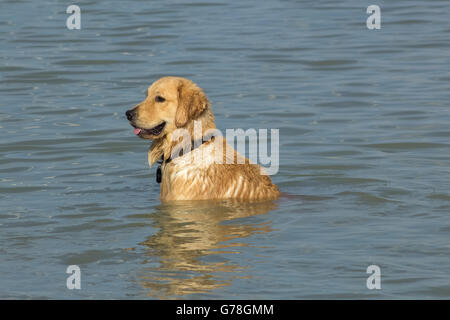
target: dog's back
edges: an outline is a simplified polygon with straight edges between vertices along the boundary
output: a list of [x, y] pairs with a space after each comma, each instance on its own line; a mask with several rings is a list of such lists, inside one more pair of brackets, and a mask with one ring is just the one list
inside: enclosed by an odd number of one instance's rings
[[[161, 201], [178, 200], [232, 199], [243, 200], [264, 200], [275, 199], [280, 195], [277, 186], [272, 183], [268, 175], [262, 174], [263, 168], [256, 164], [251, 164], [249, 160], [241, 156], [233, 149], [225, 143], [228, 147], [221, 148], [217, 153], [217, 143], [211, 141], [202, 145], [191, 152], [176, 159], [165, 165], [163, 169], [163, 177], [161, 185]], [[221, 162], [218, 158], [221, 151], [226, 155], [227, 151], [224, 150], [228, 150], [228, 157], [224, 156]]]

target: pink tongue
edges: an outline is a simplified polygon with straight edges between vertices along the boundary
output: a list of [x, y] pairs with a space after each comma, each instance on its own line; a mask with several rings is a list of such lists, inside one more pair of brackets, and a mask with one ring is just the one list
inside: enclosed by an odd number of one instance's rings
[[141, 131], [141, 129], [139, 128], [135, 128], [134, 130], [134, 134], [138, 135]]

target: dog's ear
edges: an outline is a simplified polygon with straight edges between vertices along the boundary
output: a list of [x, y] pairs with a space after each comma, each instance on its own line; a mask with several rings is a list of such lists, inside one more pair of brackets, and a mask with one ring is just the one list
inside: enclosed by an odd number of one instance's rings
[[178, 88], [178, 105], [177, 110], [175, 116], [175, 125], [178, 127], [183, 127], [188, 121], [197, 118], [210, 104], [208, 99], [206, 95], [201, 88], [200, 88], [193, 83], [189, 83], [181, 82]]

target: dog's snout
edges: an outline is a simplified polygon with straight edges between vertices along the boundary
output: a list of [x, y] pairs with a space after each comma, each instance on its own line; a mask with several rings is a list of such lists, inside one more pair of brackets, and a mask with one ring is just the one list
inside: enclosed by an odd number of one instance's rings
[[131, 121], [132, 121], [136, 113], [137, 112], [133, 109], [131, 110], [126, 111], [126, 113], [125, 113], [128, 120]]

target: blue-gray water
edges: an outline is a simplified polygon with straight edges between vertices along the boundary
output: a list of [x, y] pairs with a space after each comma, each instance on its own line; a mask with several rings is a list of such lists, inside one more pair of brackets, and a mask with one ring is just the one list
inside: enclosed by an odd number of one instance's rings
[[[150, 1], [31, 1], [1, 0], [0, 13], [0, 298], [100, 299], [183, 298], [291, 299], [310, 298], [450, 298], [450, 178], [449, 126], [450, 74], [450, 1], [442, 1]], [[294, 195], [274, 202], [257, 204], [201, 203], [162, 205], [158, 199], [159, 187], [155, 182], [155, 168], [147, 168], [148, 142], [135, 138], [123, 112], [144, 98], [144, 91], [151, 82], [166, 74], [191, 78], [209, 95], [219, 128], [276, 128], [280, 130], [280, 170], [272, 178], [282, 191]], [[66, 7], [72, 3], [81, 7], [81, 30], [66, 29]], [[371, 3], [381, 6], [381, 30], [366, 29], [366, 9]], [[78, 265], [81, 269], [81, 290], [66, 289], [67, 265]], [[373, 264], [381, 268], [381, 290], [366, 289], [367, 267]]]

